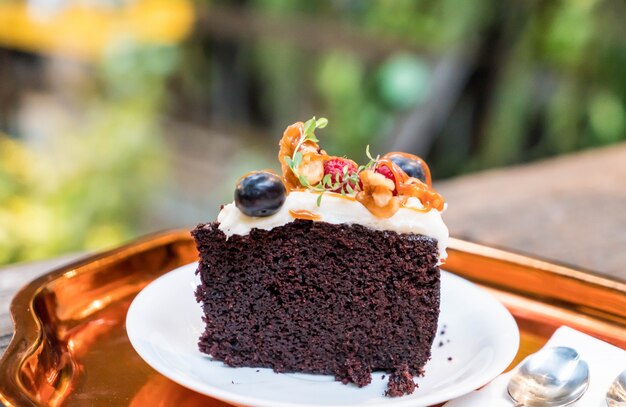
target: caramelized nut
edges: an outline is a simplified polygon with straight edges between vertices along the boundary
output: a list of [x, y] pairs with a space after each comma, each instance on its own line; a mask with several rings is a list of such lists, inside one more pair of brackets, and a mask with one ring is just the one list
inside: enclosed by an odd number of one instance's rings
[[378, 217], [387, 218], [393, 216], [400, 207], [400, 200], [392, 194], [395, 189], [395, 183], [381, 174], [375, 172], [371, 170], [365, 170], [358, 174], [363, 185], [363, 190], [357, 194], [356, 199], [360, 202], [373, 214]]
[[316, 153], [306, 153], [303, 157], [303, 161], [297, 169], [298, 174], [304, 176], [311, 185], [315, 185], [319, 183], [324, 176], [323, 157]]
[[310, 140], [299, 144], [302, 138], [303, 122], [298, 122], [286, 128], [279, 143], [279, 159], [285, 183], [290, 190], [303, 187], [297, 177], [291, 170], [284, 157], [293, 157], [296, 148], [303, 154], [303, 158], [302, 162], [296, 171], [299, 175], [305, 176], [310, 184], [314, 185], [320, 182], [324, 175], [323, 160], [326, 155], [324, 151], [320, 149], [318, 144]]

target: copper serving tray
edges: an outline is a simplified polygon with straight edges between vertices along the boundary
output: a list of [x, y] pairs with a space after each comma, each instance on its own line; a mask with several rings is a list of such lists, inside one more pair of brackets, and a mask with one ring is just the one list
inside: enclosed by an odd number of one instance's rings
[[[124, 323], [127, 309], [134, 296], [146, 285], [157, 277], [175, 268], [196, 260], [197, 253], [188, 231], [176, 231], [150, 237], [112, 251], [92, 257], [54, 271], [32, 282], [18, 293], [11, 306], [16, 333], [0, 364], [0, 402], [10, 406], [167, 406], [187, 407], [198, 406], [226, 406], [221, 402], [198, 394], [178, 385], [159, 374], [142, 361], [132, 348], [126, 336]], [[494, 294], [515, 316], [521, 331], [521, 346], [514, 363], [541, 347], [558, 326], [567, 325], [626, 349], [626, 283], [608, 279], [597, 275], [458, 240], [452, 240], [445, 269], [474, 281]]]

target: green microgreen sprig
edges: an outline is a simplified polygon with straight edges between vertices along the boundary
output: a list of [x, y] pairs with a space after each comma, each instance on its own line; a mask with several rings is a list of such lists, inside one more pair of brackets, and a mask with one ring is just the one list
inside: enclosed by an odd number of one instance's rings
[[317, 206], [321, 206], [321, 201], [324, 194], [329, 191], [339, 191], [343, 195], [356, 195], [360, 188], [360, 182], [359, 173], [364, 170], [374, 168], [380, 156], [372, 157], [369, 148], [369, 144], [366, 148], [366, 155], [370, 161], [367, 164], [359, 166], [356, 172], [349, 173], [348, 169], [348, 165], [344, 166], [341, 174], [335, 174], [334, 178], [331, 174], [326, 174], [319, 183], [312, 186], [306, 176], [298, 174], [298, 169], [302, 163], [303, 155], [299, 150], [303, 143], [309, 141], [317, 143], [319, 141], [313, 132], [317, 129], [321, 129], [326, 127], [328, 123], [327, 118], [321, 118], [317, 119], [314, 117], [305, 122], [301, 129], [301, 137], [297, 144], [291, 157], [287, 156], [284, 157], [285, 161], [292, 172], [298, 179], [302, 186], [314, 192], [320, 193], [317, 199]]
[[294, 150], [292, 157], [286, 156], [284, 157], [285, 161], [293, 173], [300, 179], [301, 176], [296, 172], [302, 162], [303, 155], [299, 150], [303, 143], [309, 141], [317, 143], [319, 141], [313, 132], [317, 129], [322, 129], [326, 127], [328, 123], [327, 119], [322, 117], [317, 120], [315, 116], [305, 122], [301, 129], [301, 136]]
[[370, 147], [368, 144], [366, 147], [366, 155], [369, 160], [369, 162], [365, 165], [359, 166], [357, 172], [358, 173], [359, 173], [364, 170], [368, 169], [375, 168], [380, 158], [378, 154], [375, 158], [371, 155], [370, 151]]
[[358, 189], [359, 181], [358, 174], [354, 173], [348, 174], [348, 166], [346, 165], [343, 170], [342, 174], [335, 174], [334, 178], [331, 174], [326, 174], [318, 184], [311, 186], [306, 177], [302, 176], [299, 179], [302, 185], [315, 192], [319, 193], [317, 200], [317, 206], [320, 206], [323, 195], [329, 191], [339, 191], [343, 196], [348, 195], [354, 195], [358, 192], [354, 188]]
[[320, 206], [323, 195], [329, 191], [339, 191], [343, 196], [348, 195], [355, 196], [360, 190], [360, 179], [359, 175], [362, 171], [370, 169], [375, 167], [378, 160], [379, 156], [375, 158], [370, 155], [369, 144], [366, 148], [366, 156], [370, 159], [367, 164], [359, 166], [356, 172], [349, 172], [348, 165], [344, 166], [341, 174], [335, 174], [334, 178], [331, 174], [326, 174], [318, 184], [311, 186], [306, 177], [302, 176], [299, 177], [301, 184], [310, 190], [319, 193], [317, 200], [317, 206]]

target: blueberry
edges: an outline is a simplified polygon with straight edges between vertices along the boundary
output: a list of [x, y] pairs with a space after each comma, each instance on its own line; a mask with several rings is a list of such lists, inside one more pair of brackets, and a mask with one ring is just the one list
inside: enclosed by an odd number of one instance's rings
[[400, 156], [392, 156], [391, 160], [402, 169], [405, 173], [411, 177], [416, 178], [425, 183], [426, 181], [426, 175], [424, 169], [418, 161], [406, 157]]
[[269, 216], [277, 212], [286, 200], [286, 189], [280, 177], [270, 172], [255, 172], [243, 177], [238, 181], [235, 192], [235, 204], [244, 214], [254, 217], [264, 217]]

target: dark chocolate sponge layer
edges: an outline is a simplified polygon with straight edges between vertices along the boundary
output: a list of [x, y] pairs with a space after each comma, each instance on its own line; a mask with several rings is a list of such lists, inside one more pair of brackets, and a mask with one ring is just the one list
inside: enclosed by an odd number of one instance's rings
[[[345, 383], [352, 382], [362, 387], [371, 381], [371, 370], [394, 372], [399, 369], [417, 376], [430, 356], [430, 348], [436, 333], [439, 312], [440, 278], [437, 241], [425, 236], [373, 230], [357, 225], [334, 225], [322, 222], [297, 220], [269, 231], [254, 229], [246, 236], [234, 235], [227, 239], [216, 223], [198, 225], [193, 233], [200, 255], [199, 271], [202, 283], [196, 291], [197, 300], [202, 304], [205, 315], [206, 329], [199, 342], [200, 350], [231, 366], [269, 367], [278, 372], [302, 372], [332, 374]], [[404, 382], [403, 389], [395, 392], [410, 392]]]

